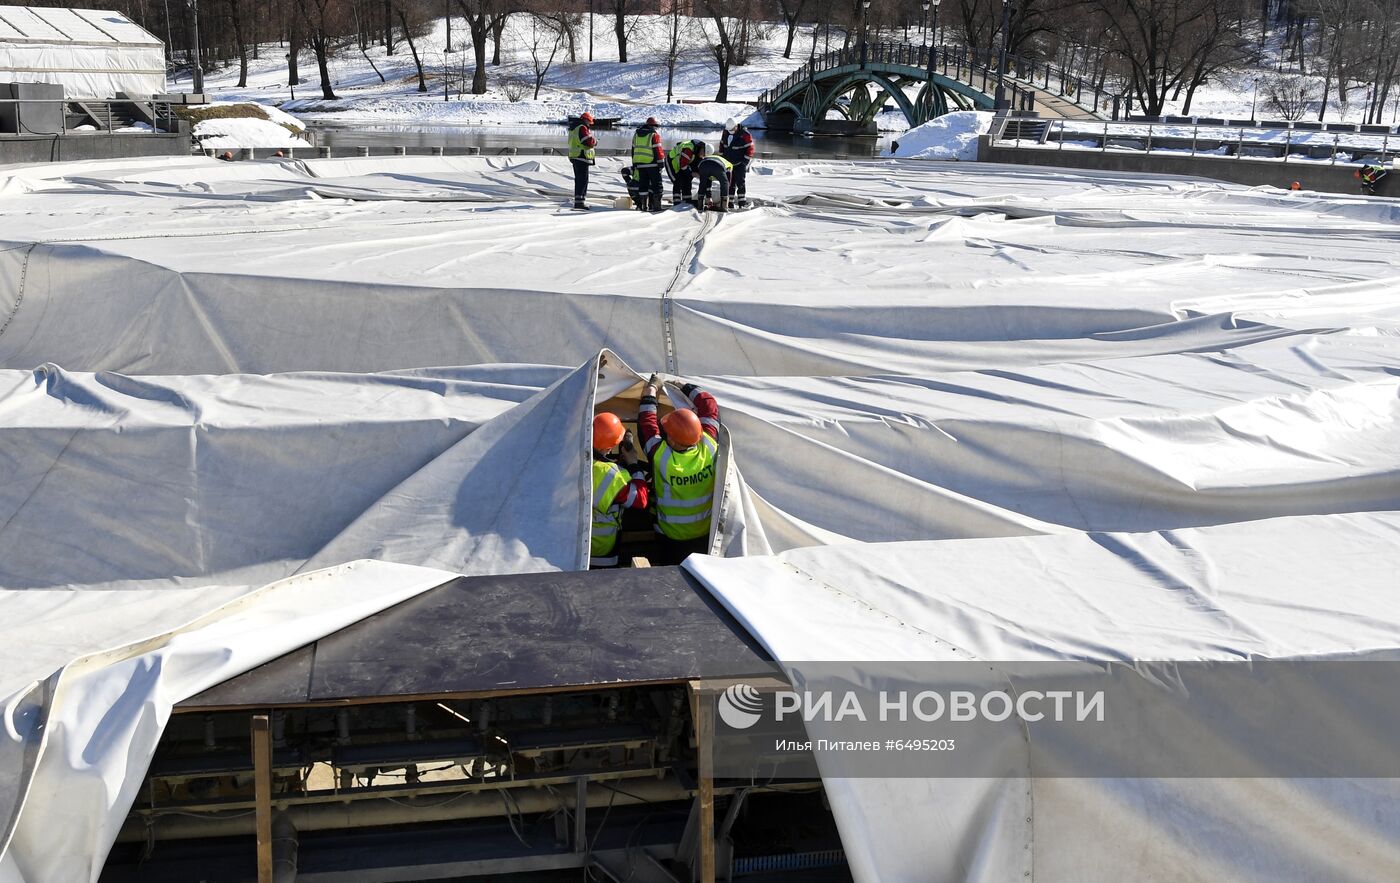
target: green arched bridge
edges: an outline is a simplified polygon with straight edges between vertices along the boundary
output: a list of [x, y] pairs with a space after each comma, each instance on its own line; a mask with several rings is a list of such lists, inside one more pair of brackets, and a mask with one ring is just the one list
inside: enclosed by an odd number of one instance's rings
[[[992, 109], [995, 104], [997, 52], [953, 46], [933, 47], [902, 43], [870, 43], [816, 56], [777, 85], [763, 93], [756, 104], [769, 128], [809, 132], [874, 132], [876, 115], [893, 101], [912, 127], [955, 110]], [[1118, 101], [1112, 95], [1047, 63], [1008, 56], [1004, 88], [1010, 110], [1055, 118], [1097, 118], [1117, 115]]]

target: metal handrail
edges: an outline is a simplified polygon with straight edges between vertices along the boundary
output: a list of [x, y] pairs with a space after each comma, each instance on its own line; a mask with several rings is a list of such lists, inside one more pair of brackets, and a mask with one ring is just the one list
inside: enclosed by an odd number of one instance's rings
[[[1389, 132], [1367, 133], [1305, 133], [1310, 134], [1333, 134], [1331, 144], [1307, 145], [1294, 141], [1295, 131], [1259, 126], [1254, 127], [1206, 124], [1153, 123], [1105, 120], [1094, 126], [1099, 132], [1085, 128], [1084, 121], [1062, 120], [1046, 120], [1046, 136], [1036, 145], [1020, 145], [1020, 139], [1005, 139], [1005, 124], [993, 135], [992, 141], [1015, 140], [1018, 148], [1063, 150], [1066, 142], [1076, 140], [1097, 141], [1097, 150], [1107, 152], [1114, 136], [1143, 141], [1142, 149], [1113, 145], [1114, 150], [1143, 154], [1168, 153], [1199, 157], [1201, 141], [1233, 146], [1233, 152], [1208, 154], [1215, 159], [1312, 165], [1361, 165], [1373, 158], [1383, 164], [1400, 161], [1400, 140]], [[1286, 135], [1281, 144], [1261, 139], [1253, 143], [1244, 140], [1246, 131], [1277, 135], [1282, 130]], [[1278, 156], [1245, 155], [1243, 148], [1247, 145], [1281, 150]], [[1341, 142], [1342, 134], [1351, 135], [1350, 140], [1380, 140], [1380, 146]], [[1298, 156], [1299, 149], [1307, 151], [1308, 159]], [[1318, 156], [1313, 151], [1325, 151]]]
[[[987, 91], [990, 78], [995, 77], [999, 56], [998, 50], [975, 48], [960, 44], [942, 44], [937, 47], [907, 43], [881, 43], [863, 44], [824, 53], [810, 59], [777, 85], [763, 92], [756, 103], [761, 110], [770, 107], [777, 98], [803, 83], [813, 80], [818, 73], [854, 64], [897, 64], [940, 72], [946, 76], [950, 67], [954, 69], [954, 79], [973, 85], [974, 76], [980, 75], [983, 92]], [[1048, 62], [1042, 62], [1022, 56], [1008, 55], [1005, 86], [1015, 109], [1031, 109], [1036, 91], [1056, 94], [1095, 114], [1111, 110], [1115, 119], [1127, 106], [1122, 97], [1099, 87], [1086, 78], [1066, 71]], [[962, 75], [965, 67], [968, 75], [965, 80]]]
[[104, 131], [111, 135], [117, 116], [113, 105], [136, 105], [146, 108], [156, 125], [151, 132], [121, 133], [133, 135], [161, 135], [178, 133], [179, 128], [178, 119], [170, 103], [151, 100], [127, 99], [27, 98], [0, 98], [0, 104], [60, 104], [60, 129], [56, 132], [23, 132], [10, 134], [51, 136], [68, 134], [67, 121], [69, 105], [83, 104], [97, 114], [96, 120], [100, 126], [105, 122]]

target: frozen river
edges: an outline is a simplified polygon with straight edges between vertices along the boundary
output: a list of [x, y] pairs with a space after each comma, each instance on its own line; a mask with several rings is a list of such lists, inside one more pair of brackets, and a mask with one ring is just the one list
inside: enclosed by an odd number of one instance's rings
[[[468, 125], [452, 126], [409, 124], [366, 125], [361, 123], [321, 122], [308, 119], [307, 124], [318, 146], [337, 148], [369, 147], [374, 148], [404, 147], [425, 149], [433, 147], [458, 148], [476, 147], [487, 156], [509, 147], [537, 149], [567, 146], [567, 129], [562, 126], [537, 125], [531, 126]], [[754, 129], [759, 152], [767, 152], [775, 158], [856, 157], [877, 155], [889, 146], [889, 137], [802, 136]], [[625, 149], [630, 143], [632, 126], [594, 130], [602, 149]], [[668, 145], [683, 139], [699, 139], [716, 144], [721, 132], [711, 129], [666, 129], [662, 133]]]

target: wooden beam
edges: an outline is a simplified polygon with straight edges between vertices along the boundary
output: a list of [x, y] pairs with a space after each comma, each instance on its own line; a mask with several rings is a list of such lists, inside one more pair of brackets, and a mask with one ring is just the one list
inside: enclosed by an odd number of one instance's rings
[[713, 749], [714, 729], [714, 717], [710, 694], [705, 690], [703, 681], [691, 681], [690, 686], [691, 707], [696, 736], [699, 825], [697, 849], [699, 861], [699, 883], [716, 883]]
[[255, 795], [256, 839], [258, 883], [273, 883], [272, 832], [272, 754], [270, 728], [270, 718], [268, 714], [257, 714], [252, 716], [251, 728]]

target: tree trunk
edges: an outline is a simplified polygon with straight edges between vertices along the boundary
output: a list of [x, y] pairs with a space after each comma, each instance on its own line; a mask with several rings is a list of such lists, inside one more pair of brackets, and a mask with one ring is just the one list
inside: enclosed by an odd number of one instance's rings
[[322, 32], [314, 33], [311, 39], [312, 46], [316, 56], [321, 83], [321, 87], [324, 100], [338, 100], [334, 92], [328, 66], [329, 37]]
[[483, 21], [479, 28], [475, 23], [471, 23], [470, 30], [472, 35], [473, 55], [475, 65], [472, 82], [472, 94], [477, 95], [485, 94], [487, 90], [486, 63], [486, 45], [489, 35], [489, 29]]
[[1327, 107], [1328, 97], [1330, 93], [1331, 83], [1332, 68], [1330, 60], [1325, 75], [1320, 107], [1318, 117], [1318, 121], [1324, 120]]
[[237, 86], [241, 88], [247, 86], [248, 62], [248, 51], [243, 31], [239, 5], [239, 0], [229, 0], [230, 18], [240, 63], [240, 74]]
[[614, 28], [618, 46], [619, 62], [628, 62], [628, 57], [627, 53], [628, 45], [626, 22], [626, 0], [615, 0], [614, 11], [615, 15]]
[[500, 66], [501, 62], [501, 46], [504, 28], [507, 16], [502, 14], [493, 20], [491, 28], [491, 32], [493, 47], [493, 53], [491, 62], [492, 66]]
[[301, 38], [298, 17], [293, 15], [289, 27], [287, 68], [288, 66], [288, 85], [293, 87], [299, 83], [298, 57], [301, 46]]
[[419, 82], [418, 92], [425, 94], [428, 90], [421, 61], [414, 42], [409, 24], [403, 11], [400, 8], [397, 12], [404, 35], [414, 61]]
[[386, 55], [392, 56], [395, 50], [394, 41], [392, 15], [392, 0], [384, 0], [383, 7], [383, 19], [384, 41], [386, 49]]
[[381, 81], [382, 84], [387, 82], [383, 74], [374, 63], [366, 50], [362, 49], [362, 55], [369, 64]]
[[717, 65], [719, 76], [719, 87], [715, 98], [715, 102], [720, 103], [724, 103], [728, 101], [728, 83], [730, 64], [727, 52], [724, 52], [723, 58], [717, 59]]

